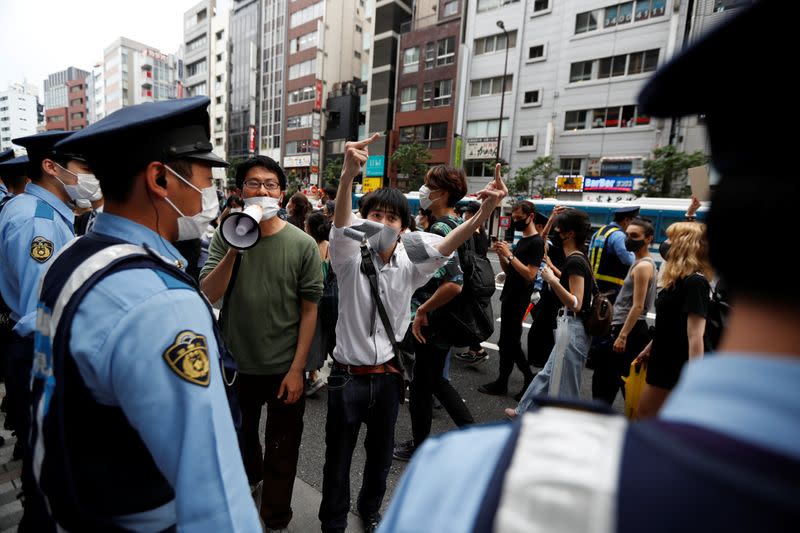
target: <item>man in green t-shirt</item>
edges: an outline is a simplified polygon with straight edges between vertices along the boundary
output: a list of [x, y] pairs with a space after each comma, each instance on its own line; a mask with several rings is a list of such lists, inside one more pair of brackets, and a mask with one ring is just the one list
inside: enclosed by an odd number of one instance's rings
[[[250, 484], [254, 489], [263, 480], [260, 513], [268, 529], [285, 529], [292, 518], [291, 499], [303, 427], [304, 401], [304, 370], [316, 323], [317, 307], [323, 288], [321, 263], [316, 242], [301, 230], [276, 216], [279, 201], [285, 193], [287, 184], [284, 171], [273, 159], [257, 155], [238, 166], [235, 177], [237, 188], [242, 191], [245, 205], [258, 204], [263, 210], [258, 244], [242, 252], [224, 242], [220, 229], [214, 234], [209, 250], [209, 257], [200, 274], [202, 290], [213, 303], [226, 296], [220, 316], [224, 337], [239, 366], [236, 386], [242, 413], [241, 452]], [[266, 453], [262, 451], [258, 433], [263, 403], [268, 405], [265, 437]]]

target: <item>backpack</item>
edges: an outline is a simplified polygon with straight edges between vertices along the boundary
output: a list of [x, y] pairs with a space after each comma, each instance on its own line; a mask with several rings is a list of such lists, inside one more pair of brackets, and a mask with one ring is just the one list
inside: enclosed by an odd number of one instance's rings
[[714, 352], [718, 347], [725, 328], [730, 307], [724, 288], [720, 286], [721, 282], [717, 282], [717, 284], [711, 288], [708, 305], [704, 335], [704, 352]]
[[[495, 282], [495, 274], [488, 258], [478, 255], [475, 251], [474, 241], [471, 237], [457, 249], [459, 261], [464, 277], [461, 293], [439, 309], [434, 312], [435, 317], [434, 322], [438, 332], [453, 346], [471, 346], [479, 344], [489, 338], [494, 333], [494, 320], [491, 299], [496, 289]], [[441, 222], [453, 229], [459, 225], [449, 217], [436, 221]]]
[[611, 329], [611, 324], [613, 313], [613, 306], [607, 294], [600, 292], [599, 288], [592, 272], [591, 266], [585, 256], [581, 253], [578, 254], [584, 260], [589, 268], [590, 275], [592, 279], [592, 298], [589, 308], [581, 312], [581, 317], [588, 335], [595, 337], [607, 336]]

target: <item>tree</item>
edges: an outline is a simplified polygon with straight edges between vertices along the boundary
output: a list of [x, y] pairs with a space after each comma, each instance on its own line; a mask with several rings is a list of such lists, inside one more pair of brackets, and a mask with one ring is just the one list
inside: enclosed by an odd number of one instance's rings
[[226, 188], [236, 188], [235, 177], [238, 166], [243, 163], [247, 159], [239, 158], [231, 161], [229, 166], [226, 171]]
[[339, 181], [343, 165], [343, 158], [336, 158], [325, 163], [322, 183], [323, 187], [331, 186], [330, 187], [338, 188]]
[[687, 170], [693, 167], [700, 166], [707, 163], [707, 158], [703, 152], [699, 151], [689, 154], [678, 152], [676, 146], [668, 145], [654, 150], [652, 160], [645, 161], [643, 167], [644, 174], [647, 178], [643, 184], [633, 192], [638, 196], [675, 197], [686, 198], [691, 192], [687, 182]]
[[532, 196], [536, 190], [544, 197], [553, 196], [555, 192], [553, 184], [553, 178], [558, 169], [553, 156], [542, 156], [537, 158], [528, 166], [520, 168], [516, 171], [513, 182], [509, 186], [512, 192], [522, 193], [526, 193]]
[[409, 190], [413, 190], [417, 189], [423, 184], [424, 176], [428, 169], [427, 163], [432, 157], [428, 149], [424, 145], [417, 143], [410, 144], [401, 144], [391, 156], [391, 162], [397, 172], [408, 176], [408, 186]]
[[289, 200], [296, 192], [301, 191], [304, 186], [303, 182], [296, 170], [292, 169], [287, 176], [287, 190], [284, 196], [284, 200], [287, 204]]

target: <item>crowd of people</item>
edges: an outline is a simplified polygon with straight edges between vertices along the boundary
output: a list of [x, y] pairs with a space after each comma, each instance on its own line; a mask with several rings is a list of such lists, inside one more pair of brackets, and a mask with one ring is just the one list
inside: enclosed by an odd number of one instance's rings
[[[365, 531], [588, 530], [602, 524], [676, 531], [704, 512], [729, 528], [778, 530], [797, 514], [796, 364], [785, 356], [796, 352], [796, 290], [757, 276], [730, 258], [728, 226], [734, 220], [751, 160], [730, 161], [740, 140], [726, 136], [728, 115], [705, 107], [715, 144], [715, 162], [725, 174], [708, 227], [695, 216], [700, 203], [693, 199], [683, 221], [670, 225], [655, 257], [655, 227], [632, 206], [617, 210], [613, 222], [595, 229], [581, 209], [557, 207], [546, 217], [529, 200], [513, 203], [509, 235], [489, 235], [486, 225], [508, 193], [497, 164], [494, 177], [460, 212], [456, 207], [468, 192], [465, 171], [441, 164], [429, 168], [419, 192], [421, 211], [413, 214], [404, 193], [387, 186], [363, 196], [354, 210], [352, 188], [379, 134], [347, 144], [338, 189], [328, 189], [318, 211], [302, 192], [287, 197], [287, 176], [276, 160], [256, 155], [236, 166], [234, 192], [220, 205], [210, 169], [228, 165], [210, 150], [206, 97], [127, 107], [79, 132], [47, 132], [14, 140], [28, 155], [0, 154], [0, 245], [4, 398], [7, 425], [18, 435], [15, 456], [23, 460], [24, 515], [19, 531], [280, 531], [289, 528], [307, 398], [326, 388], [325, 449], [319, 522], [323, 532], [344, 532], [348, 526], [353, 453], [364, 425], [366, 457], [356, 504]], [[491, 253], [497, 256], [502, 280], [497, 378], [477, 388], [483, 394], [506, 397], [515, 367], [525, 384], [495, 425], [479, 426], [448, 372], [451, 357], [473, 366], [490, 358], [482, 345], [493, 328]], [[633, 424], [608, 414], [633, 366], [648, 369]], [[711, 37], [725, 44], [769, 14], [763, 3]], [[381, 515], [392, 460], [411, 461], [384, 521]], [[649, 86], [642, 101], [656, 116], [674, 115], [670, 93]], [[664, 498], [663, 490], [691, 510], [654, 524], [650, 513]], [[721, 343], [717, 313], [728, 285], [739, 299]], [[432, 411], [437, 400], [460, 430], [432, 437]], [[412, 438], [398, 439], [395, 432], [399, 409], [408, 399]], [[656, 78], [667, 87], [697, 63], [679, 61]], [[734, 494], [748, 503], [724, 516], [714, 507]], [[591, 406], [581, 396], [584, 367], [592, 369]], [[251, 228], [222, 223], [239, 212]], [[526, 352], [522, 347], [523, 320], [531, 313]], [[238, 244], [247, 232], [256, 232], [252, 244]], [[781, 357], [746, 356], [761, 349]], [[704, 357], [715, 350], [736, 355]], [[733, 390], [752, 399], [745, 406]]]

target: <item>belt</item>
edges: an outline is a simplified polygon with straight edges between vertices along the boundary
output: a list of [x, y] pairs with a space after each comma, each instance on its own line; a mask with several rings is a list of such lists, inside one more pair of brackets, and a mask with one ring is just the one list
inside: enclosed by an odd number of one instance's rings
[[334, 361], [333, 364], [333, 368], [344, 371], [351, 375], [357, 376], [359, 375], [382, 374], [396, 374], [401, 375], [400, 371], [394, 366], [391, 360], [385, 363], [377, 365], [347, 365]]

